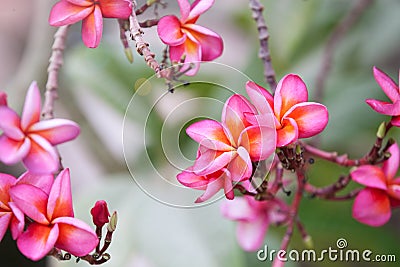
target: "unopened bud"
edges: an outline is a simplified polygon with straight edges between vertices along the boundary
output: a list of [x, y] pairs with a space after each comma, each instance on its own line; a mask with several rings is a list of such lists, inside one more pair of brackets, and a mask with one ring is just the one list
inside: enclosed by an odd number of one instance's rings
[[104, 226], [104, 224], [108, 223], [110, 214], [108, 210], [107, 203], [103, 200], [101, 200], [96, 202], [94, 207], [91, 209], [91, 213], [93, 222], [96, 226], [100, 228]]
[[386, 123], [384, 122], [382, 122], [379, 127], [377, 132], [376, 135], [378, 138], [383, 139], [385, 137], [386, 133]]
[[150, 6], [157, 2], [159, 0], [147, 0], [146, 4], [149, 6]]
[[296, 153], [297, 155], [301, 155], [302, 151], [302, 149], [301, 145], [297, 144], [296, 147]]
[[308, 235], [304, 237], [303, 240], [304, 244], [307, 249], [313, 249], [314, 247], [314, 245], [312, 237], [309, 235]]
[[3, 106], [7, 106], [7, 94], [4, 92], [0, 91], [0, 106], [5, 105]]
[[115, 210], [111, 216], [109, 224], [108, 223], [107, 228], [108, 232], [114, 232], [116, 230], [118, 218], [117, 217], [117, 213]]
[[124, 47], [124, 52], [126, 57], [130, 63], [133, 63], [134, 61], [134, 59], [132, 51], [130, 47], [126, 47], [125, 49]]

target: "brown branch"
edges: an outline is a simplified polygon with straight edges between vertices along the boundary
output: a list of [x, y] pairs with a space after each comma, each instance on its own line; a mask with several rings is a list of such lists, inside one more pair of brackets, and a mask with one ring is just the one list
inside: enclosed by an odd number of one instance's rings
[[58, 97], [57, 88], [58, 90], [58, 78], [59, 70], [63, 63], [63, 52], [65, 48], [65, 44], [67, 32], [69, 25], [65, 26], [61, 26], [57, 31], [54, 36], [54, 42], [52, 48], [52, 52], [51, 56], [49, 60], [48, 73], [48, 79], [46, 85], [45, 98], [43, 107], [42, 111], [42, 115], [44, 119], [50, 119], [54, 118], [54, 105], [55, 101]]
[[272, 92], [274, 92], [277, 85], [274, 69], [272, 65], [271, 58], [268, 41], [269, 37], [268, 27], [267, 26], [263, 16], [263, 11], [264, 7], [262, 5], [259, 0], [249, 0], [249, 5], [252, 11], [252, 16], [256, 23], [259, 37], [260, 47], [259, 52], [259, 56], [262, 60], [264, 65], [264, 76], [266, 81], [270, 87]]
[[311, 194], [312, 197], [327, 198], [331, 197], [329, 196], [334, 196], [337, 192], [343, 189], [348, 185], [351, 180], [350, 174], [346, 176], [340, 176], [338, 180], [334, 183], [330, 185], [324, 187], [318, 188], [308, 183], [305, 186], [305, 191], [306, 191]]
[[325, 83], [332, 66], [333, 57], [336, 49], [338, 45], [343, 39], [349, 30], [359, 19], [363, 13], [373, 2], [373, 0], [358, 0], [358, 1], [342, 20], [339, 23], [333, 31], [330, 36], [324, 51], [321, 67], [316, 79], [316, 84], [315, 89], [314, 100], [320, 102], [323, 98], [323, 94]]

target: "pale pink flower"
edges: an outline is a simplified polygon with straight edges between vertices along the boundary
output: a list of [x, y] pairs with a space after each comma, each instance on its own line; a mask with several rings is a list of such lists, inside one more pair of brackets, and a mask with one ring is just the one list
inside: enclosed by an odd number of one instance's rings
[[221, 207], [221, 211], [224, 217], [233, 220], [238, 221], [237, 231], [236, 231], [238, 242], [243, 249], [247, 251], [255, 251], [261, 247], [270, 224], [278, 224], [280, 225], [286, 222], [288, 218], [288, 205], [279, 199], [275, 199], [266, 201], [258, 201], [253, 198], [255, 197], [247, 196], [243, 196], [230, 201], [224, 201]]
[[189, 126], [186, 131], [191, 138], [200, 144], [197, 158], [193, 166], [178, 174], [177, 179], [185, 186], [202, 190], [206, 190], [204, 194], [195, 201], [202, 202], [213, 196], [219, 189], [224, 188], [225, 194], [228, 199], [234, 198], [233, 187], [233, 183], [243, 181], [249, 178], [252, 173], [252, 161], [258, 161], [266, 159], [274, 152], [276, 139], [274, 126], [252, 126], [245, 118], [245, 114], [253, 114], [257, 111], [242, 95], [234, 95], [226, 101], [223, 110], [221, 123], [210, 119], [199, 121]]
[[256, 115], [257, 121], [252, 123], [262, 123], [268, 121], [271, 113], [274, 115], [277, 134], [277, 147], [282, 147], [295, 142], [300, 138], [307, 138], [318, 134], [323, 131], [327, 124], [329, 115], [326, 107], [321, 104], [313, 102], [308, 102], [308, 92], [305, 84], [299, 76], [292, 74], [288, 74], [279, 81], [273, 97], [267, 90], [253, 82], [249, 81], [246, 85], [246, 89], [249, 96], [260, 115]]
[[25, 231], [18, 236], [17, 245], [22, 254], [32, 260], [38, 260], [46, 256], [53, 247], [64, 250], [78, 257], [86, 255], [92, 251], [98, 244], [98, 239], [94, 231], [86, 224], [78, 219], [74, 218], [70, 181], [69, 169], [65, 169], [57, 176], [48, 193], [37, 187], [29, 184], [20, 184], [15, 186], [10, 189], [10, 195], [12, 200], [22, 212], [32, 220], [28, 225]]
[[[373, 71], [374, 77], [376, 81], [391, 101], [392, 103], [387, 102], [373, 99], [367, 99], [366, 102], [373, 109], [377, 112], [385, 115], [392, 116], [391, 123], [395, 126], [400, 127], [400, 89], [399, 85], [394, 82], [390, 77], [378, 68], [374, 66]], [[400, 70], [399, 72], [399, 81], [400, 79]]]
[[398, 207], [400, 206], [400, 177], [395, 178], [399, 165], [399, 148], [397, 144], [393, 144], [388, 150], [391, 154], [390, 158], [384, 162], [382, 168], [371, 165], [364, 165], [359, 167], [351, 172], [352, 179], [358, 183], [367, 186], [363, 190], [359, 192], [354, 201], [353, 208], [353, 217], [360, 222], [375, 227], [385, 224], [391, 218], [391, 208]]
[[0, 137], [0, 160], [6, 164], [14, 164], [22, 160], [29, 171], [37, 173], [52, 173], [59, 169], [59, 157], [55, 145], [69, 141], [77, 137], [80, 130], [78, 125], [70, 120], [60, 119], [53, 119], [40, 121], [41, 111], [41, 104], [40, 93], [36, 83], [37, 82], [33, 82], [28, 90], [21, 118], [20, 118], [16, 112], [5, 105], [0, 105], [0, 129], [3, 133]]
[[73, 24], [81, 20], [82, 20], [82, 39], [85, 45], [90, 48], [94, 48], [98, 46], [102, 37], [103, 25], [103, 18], [111, 18], [128, 19], [132, 11], [131, 2], [130, 0], [61, 0], [54, 5], [50, 13], [49, 20], [49, 24], [53, 26], [60, 26]]
[[29, 184], [37, 187], [46, 192], [49, 192], [53, 181], [53, 175], [37, 175], [27, 172], [26, 172], [17, 179], [11, 175], [0, 173], [0, 241], [1, 241], [8, 227], [10, 227], [13, 239], [17, 239], [22, 232], [24, 228], [25, 224], [25, 220], [24, 215], [18, 207], [13, 201], [10, 196], [9, 192], [12, 187], [16, 185], [25, 184]]
[[180, 19], [173, 15], [165, 16], [158, 21], [158, 34], [160, 38], [165, 44], [169, 45], [169, 53], [171, 61], [176, 62], [180, 62], [183, 57], [185, 58], [184, 63], [194, 63], [194, 68], [188, 71], [185, 75], [195, 75], [199, 68], [200, 61], [209, 61], [213, 60], [221, 55], [223, 50], [223, 42], [221, 37], [216, 33], [207, 28], [195, 24], [200, 15], [207, 11], [213, 4], [215, 0], [197, 0], [190, 4], [188, 0], [177, 0], [180, 7]]

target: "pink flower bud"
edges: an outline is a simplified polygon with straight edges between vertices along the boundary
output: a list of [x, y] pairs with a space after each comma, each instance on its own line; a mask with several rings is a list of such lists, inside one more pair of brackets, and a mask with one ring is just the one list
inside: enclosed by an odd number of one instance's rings
[[7, 106], [7, 94], [4, 92], [0, 91], [0, 106], [4, 105]]
[[93, 222], [97, 227], [101, 227], [105, 224], [109, 222], [109, 218], [110, 214], [108, 210], [107, 204], [104, 200], [100, 200], [96, 202], [94, 207], [91, 210], [91, 214], [93, 218]]

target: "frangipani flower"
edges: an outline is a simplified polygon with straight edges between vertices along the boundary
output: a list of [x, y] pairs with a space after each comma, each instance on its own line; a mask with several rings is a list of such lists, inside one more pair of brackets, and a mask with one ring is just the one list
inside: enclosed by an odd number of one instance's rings
[[80, 131], [79, 126], [75, 123], [69, 120], [61, 119], [53, 119], [40, 121], [41, 109], [41, 104], [40, 93], [36, 83], [33, 81], [27, 93], [21, 119], [17, 113], [5, 105], [0, 105], [0, 129], [3, 133], [0, 137], [0, 160], [6, 164], [14, 164], [22, 160], [29, 171], [36, 173], [52, 173], [59, 169], [59, 156], [54, 146], [71, 140], [77, 137]]
[[128, 19], [132, 11], [131, 2], [130, 0], [61, 0], [54, 5], [50, 13], [49, 20], [49, 24], [53, 26], [57, 26], [70, 25], [82, 20], [82, 39], [85, 45], [90, 48], [94, 48], [98, 46], [102, 37], [103, 25], [103, 18], [111, 18]]
[[8, 227], [10, 227], [13, 239], [17, 239], [22, 232], [24, 228], [25, 224], [25, 220], [24, 215], [18, 207], [12, 200], [9, 193], [10, 189], [14, 186], [21, 184], [29, 184], [39, 188], [44, 191], [48, 193], [50, 189], [53, 182], [53, 175], [35, 175], [31, 173], [27, 172], [17, 179], [11, 175], [0, 173], [0, 241], [1, 241]]
[[386, 223], [391, 218], [391, 208], [398, 207], [400, 206], [400, 177], [395, 178], [399, 165], [399, 146], [395, 143], [388, 150], [391, 154], [390, 158], [384, 162], [382, 168], [378, 167], [378, 166], [366, 165], [361, 166], [351, 172], [352, 179], [358, 183], [367, 186], [356, 196], [353, 207], [353, 217], [360, 222], [372, 226], [380, 226]]
[[200, 144], [197, 158], [193, 166], [178, 174], [177, 179], [185, 186], [202, 190], [206, 190], [204, 194], [195, 201], [202, 202], [213, 196], [219, 189], [224, 188], [225, 194], [228, 199], [234, 199], [233, 182], [239, 182], [248, 179], [252, 173], [252, 161], [258, 161], [266, 159], [274, 152], [276, 139], [274, 125], [252, 126], [245, 118], [245, 114], [254, 114], [256, 111], [252, 105], [241, 95], [234, 95], [226, 101], [223, 110], [221, 123], [210, 119], [197, 122], [188, 127], [186, 131], [191, 138]]
[[275, 199], [267, 201], [258, 201], [253, 198], [255, 197], [247, 196], [243, 196], [230, 201], [222, 202], [221, 211], [224, 217], [233, 220], [238, 221], [237, 233], [237, 238], [240, 245], [245, 251], [255, 251], [261, 247], [270, 224], [282, 224], [286, 222], [288, 218], [288, 208], [286, 204], [279, 199]]
[[326, 107], [321, 104], [313, 102], [308, 102], [308, 92], [305, 84], [299, 76], [292, 74], [288, 74], [279, 81], [273, 97], [267, 90], [253, 82], [249, 81], [246, 85], [247, 92], [254, 105], [261, 115], [256, 115], [257, 123], [262, 123], [269, 120], [271, 112], [274, 114], [277, 133], [277, 147], [283, 147], [296, 141], [300, 138], [307, 138], [318, 134], [323, 131], [327, 124], [329, 115]]
[[[373, 73], [376, 81], [382, 89], [384, 93], [388, 96], [392, 103], [382, 101], [373, 99], [367, 99], [366, 102], [373, 109], [377, 112], [389, 116], [393, 116], [391, 122], [395, 126], [400, 127], [400, 89], [399, 85], [394, 82], [390, 77], [378, 68], [374, 66], [373, 69]], [[400, 70], [399, 72], [399, 81], [400, 79]]]
[[65, 168], [57, 177], [48, 193], [37, 187], [27, 184], [16, 185], [10, 189], [10, 194], [13, 201], [23, 213], [33, 221], [29, 224], [24, 232], [20, 234], [17, 240], [17, 245], [22, 254], [32, 260], [38, 260], [44, 257], [54, 247], [64, 250], [78, 257], [86, 255], [94, 249], [98, 243], [98, 238], [94, 231], [85, 223], [74, 217], [70, 184], [70, 177], [69, 170]]
[[195, 75], [199, 68], [200, 61], [209, 61], [213, 60], [221, 55], [223, 50], [223, 42], [221, 37], [216, 33], [204, 27], [195, 24], [200, 15], [207, 11], [213, 4], [215, 0], [197, 0], [190, 4], [188, 0], [177, 0], [180, 7], [181, 18], [179, 19], [175, 16], [171, 15], [162, 17], [158, 24], [158, 34], [160, 38], [165, 44], [169, 45], [169, 53], [171, 61], [176, 62], [180, 62], [183, 57], [185, 58], [184, 63], [194, 63], [194, 68], [185, 73], [187, 75]]

